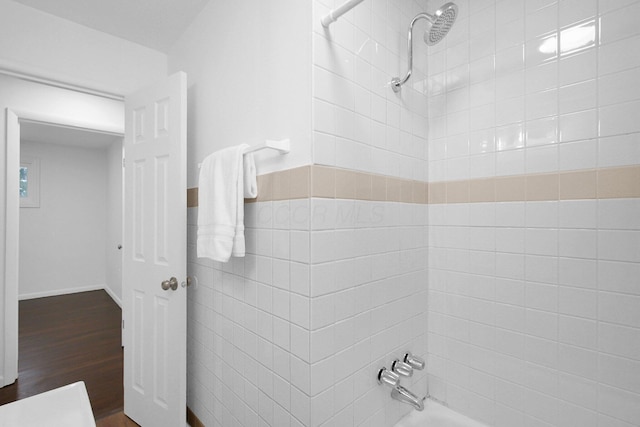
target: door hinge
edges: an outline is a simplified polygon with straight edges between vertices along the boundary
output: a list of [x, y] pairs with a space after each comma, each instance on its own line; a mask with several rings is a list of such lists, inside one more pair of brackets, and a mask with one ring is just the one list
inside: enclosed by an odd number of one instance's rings
[[125, 159], [123, 156], [122, 161], [122, 167], [125, 168]]
[[126, 320], [122, 319], [122, 328], [124, 331], [125, 327], [125, 321]]

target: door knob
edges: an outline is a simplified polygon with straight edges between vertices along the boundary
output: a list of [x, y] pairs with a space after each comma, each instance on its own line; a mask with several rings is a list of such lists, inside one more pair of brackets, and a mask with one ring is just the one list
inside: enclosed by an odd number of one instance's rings
[[192, 278], [189, 276], [187, 276], [186, 279], [186, 281], [182, 282], [181, 285], [184, 288], [186, 288], [192, 285]]
[[176, 278], [172, 277], [168, 280], [162, 281], [161, 285], [162, 289], [166, 291], [170, 289], [174, 291], [176, 290], [178, 286], [178, 282]]

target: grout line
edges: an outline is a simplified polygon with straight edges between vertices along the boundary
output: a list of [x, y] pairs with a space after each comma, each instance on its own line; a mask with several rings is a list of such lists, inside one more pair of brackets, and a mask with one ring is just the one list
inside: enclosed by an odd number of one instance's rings
[[[600, 282], [599, 278], [600, 250], [600, 210], [601, 202], [597, 199], [596, 204], [595, 233], [596, 233], [596, 251], [595, 255], [596, 259], [595, 266], [595, 301], [596, 305], [595, 332], [595, 349], [598, 353], [596, 360], [596, 373], [598, 380], [598, 384], [595, 388], [596, 401], [600, 403], [601, 386], [600, 388], [601, 362], [600, 354], [604, 353], [600, 348]], [[601, 110], [599, 93], [600, 87], [600, 68], [599, 63], [600, 59], [601, 33], [601, 26], [600, 1], [596, 2], [596, 31], [597, 35], [595, 53], [596, 59], [595, 68], [595, 111], [597, 123], [596, 162], [596, 166], [600, 171], [600, 154], [601, 134], [600, 111]], [[601, 176], [597, 172], [596, 179], [596, 188], [599, 187]], [[597, 196], [601, 193], [598, 191]]]

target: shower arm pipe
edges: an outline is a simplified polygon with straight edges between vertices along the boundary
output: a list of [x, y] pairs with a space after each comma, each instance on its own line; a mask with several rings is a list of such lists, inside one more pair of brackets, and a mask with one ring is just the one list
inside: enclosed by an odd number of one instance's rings
[[425, 13], [420, 13], [412, 20], [408, 28], [408, 33], [407, 37], [408, 41], [408, 70], [406, 74], [402, 79], [399, 77], [394, 77], [390, 83], [394, 92], [399, 92], [402, 85], [406, 83], [412, 75], [413, 61], [413, 53], [412, 34], [413, 28], [416, 22], [420, 19], [425, 19], [433, 23], [433, 19], [429, 14]]
[[336, 21], [340, 17], [365, 0], [349, 0], [340, 6], [332, 10], [325, 16], [321, 20], [323, 27], [328, 28], [330, 24]]

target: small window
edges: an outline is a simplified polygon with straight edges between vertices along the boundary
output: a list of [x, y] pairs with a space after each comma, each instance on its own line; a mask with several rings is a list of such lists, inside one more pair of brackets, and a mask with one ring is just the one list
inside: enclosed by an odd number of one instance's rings
[[40, 168], [39, 159], [26, 157], [23, 157], [21, 161], [19, 173], [20, 173], [20, 207], [31, 208], [39, 208], [39, 191], [40, 181], [39, 176]]

